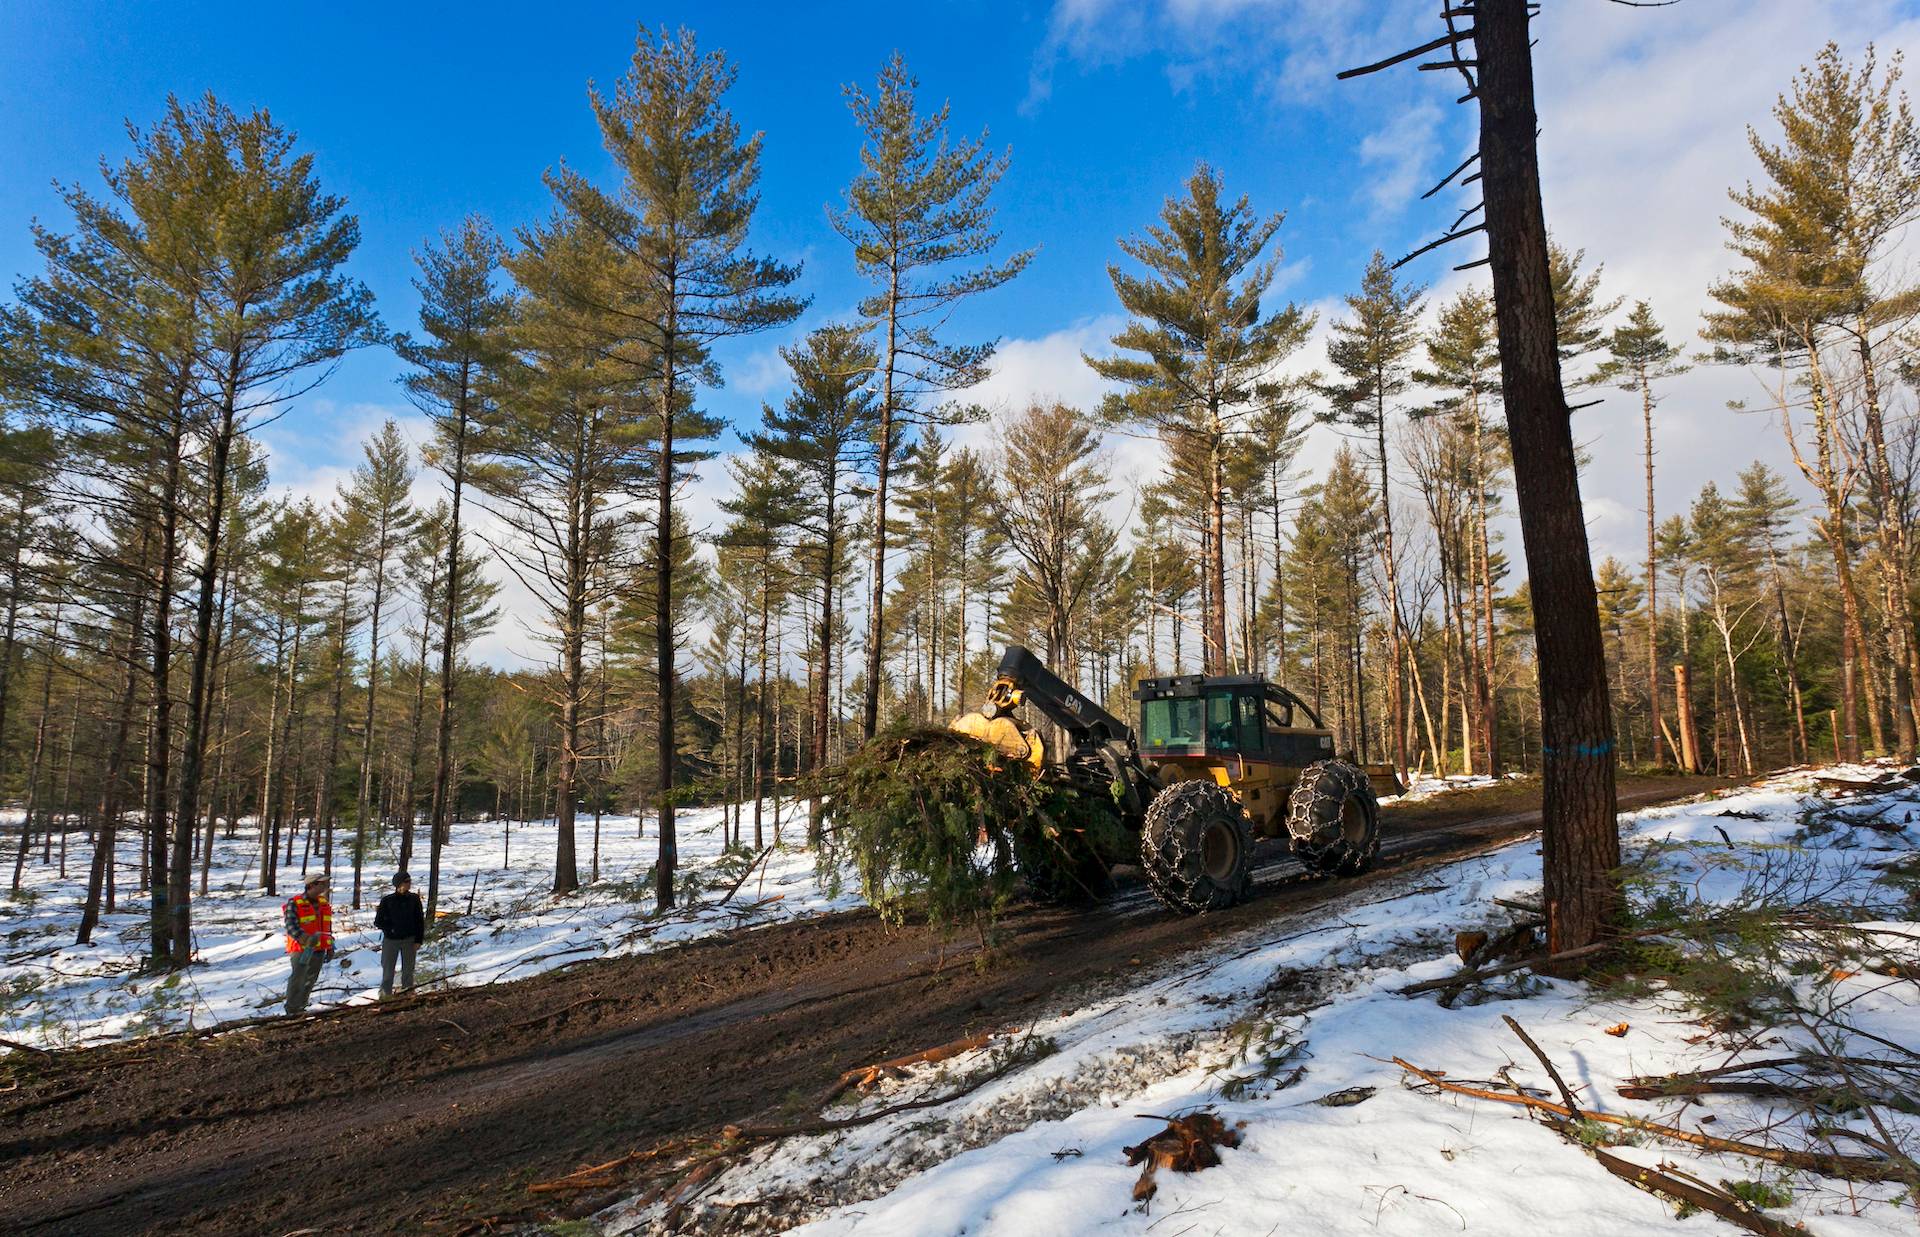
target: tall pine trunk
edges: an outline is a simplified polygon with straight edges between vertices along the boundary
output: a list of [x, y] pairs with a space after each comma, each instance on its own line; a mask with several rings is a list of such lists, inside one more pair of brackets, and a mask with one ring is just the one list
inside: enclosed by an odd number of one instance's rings
[[[659, 714], [657, 721], [658, 859], [656, 866], [656, 904], [661, 911], [675, 906], [675, 869], [677, 865], [677, 834], [673, 796], [677, 750], [674, 721], [675, 693], [675, 648], [672, 622], [674, 407], [677, 396], [677, 362], [671, 340], [674, 329], [674, 310], [670, 309], [663, 370], [666, 378], [661, 387], [657, 509], [655, 622], [657, 694]], [[679, 289], [670, 284], [665, 297], [669, 306], [677, 305]]]
[[867, 678], [862, 725], [863, 738], [871, 740], [877, 732], [882, 681], [882, 651], [888, 492], [895, 434], [895, 376], [898, 358], [899, 275], [896, 269], [890, 276], [887, 304], [887, 319], [875, 479], [873, 524], [874, 540], [872, 555], [865, 673]]
[[457, 654], [457, 621], [459, 601], [460, 534], [472, 381], [471, 366], [463, 366], [455, 411], [454, 455], [450, 476], [451, 487], [447, 568], [442, 608], [435, 769], [429, 825], [430, 869], [425, 913], [429, 932], [435, 923], [442, 852], [449, 835], [453, 793], [452, 746], [454, 673]]
[[[146, 594], [142, 588], [133, 589], [133, 600], [122, 659], [125, 670], [122, 690], [100, 789], [95, 847], [90, 867], [86, 895], [75, 943], [87, 946], [100, 917], [103, 899], [111, 906], [116, 837], [122, 807], [121, 788], [137, 697], [141, 632], [144, 622]], [[151, 548], [151, 524], [142, 523], [137, 569], [132, 573], [135, 579], [144, 577]]]
[[1545, 898], [1550, 952], [1592, 944], [1612, 928], [1620, 899], [1613, 874], [1620, 861], [1615, 792], [1615, 752], [1604, 655], [1570, 419], [1560, 375], [1547, 237], [1540, 192], [1527, 0], [1482, 0], [1475, 8], [1475, 38], [1480, 66], [1480, 156], [1501, 365], [1521, 527], [1530, 577], [1541, 692]]
[[171, 903], [173, 965], [184, 966], [191, 960], [191, 920], [188, 865], [205, 753], [215, 600], [226, 517], [229, 461], [236, 429], [240, 352], [234, 349], [222, 393], [220, 415], [209, 447], [206, 539], [196, 574], [198, 587], [194, 623], [194, 653], [189, 682], [186, 738], [183, 745], [174, 843], [175, 865]]
[[1647, 600], [1646, 623], [1646, 652], [1651, 761], [1656, 766], [1662, 764], [1664, 752], [1658, 650], [1658, 586], [1654, 475], [1653, 402], [1647, 373], [1643, 366], [1638, 376], [1643, 402], [1643, 444], [1646, 514], [1646, 578]]

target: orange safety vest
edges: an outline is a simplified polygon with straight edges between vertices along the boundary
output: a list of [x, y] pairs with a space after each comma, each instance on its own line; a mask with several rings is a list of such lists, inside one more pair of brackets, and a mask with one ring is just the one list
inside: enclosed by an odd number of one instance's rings
[[[300, 933], [316, 936], [315, 949], [322, 952], [330, 950], [333, 945], [331, 926], [331, 903], [323, 896], [317, 899], [311, 899], [303, 895], [296, 895], [288, 901], [283, 909], [289, 912], [289, 927], [297, 923]], [[290, 931], [286, 937], [286, 952], [293, 955], [303, 951], [299, 936]]]

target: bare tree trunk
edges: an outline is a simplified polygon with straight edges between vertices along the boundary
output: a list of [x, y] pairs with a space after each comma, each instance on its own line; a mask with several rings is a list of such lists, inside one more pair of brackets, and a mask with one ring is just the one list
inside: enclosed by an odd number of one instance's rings
[[[657, 692], [659, 709], [657, 728], [659, 850], [656, 868], [656, 908], [664, 910], [675, 905], [674, 879], [677, 862], [677, 836], [673, 795], [677, 749], [674, 736], [675, 650], [672, 623], [673, 542], [672, 515], [675, 404], [678, 397], [676, 359], [670, 342], [662, 359], [666, 380], [661, 385], [658, 470], [655, 618]], [[678, 289], [668, 288], [665, 302], [675, 305]], [[668, 337], [675, 331], [670, 311]]]
[[1857, 321], [1856, 348], [1861, 365], [1864, 397], [1863, 406], [1868, 441], [1867, 468], [1879, 518], [1890, 661], [1893, 668], [1893, 712], [1901, 759], [1912, 761], [1920, 736], [1916, 731], [1913, 701], [1915, 660], [1911, 609], [1910, 554], [1902, 507], [1888, 459], [1876, 366], [1867, 322]]
[[885, 360], [881, 370], [881, 388], [874, 496], [873, 537], [865, 674], [867, 679], [862, 724], [863, 738], [871, 740], [877, 731], [882, 684], [882, 650], [883, 612], [886, 580], [887, 518], [888, 491], [896, 428], [895, 381], [898, 353], [899, 278], [896, 270], [890, 277], [888, 297]]
[[575, 826], [575, 789], [579, 756], [580, 707], [585, 691], [584, 647], [586, 614], [585, 599], [589, 573], [588, 556], [593, 538], [592, 521], [596, 498], [591, 486], [585, 486], [575, 499], [568, 523], [565, 574], [567, 592], [561, 637], [562, 685], [558, 767], [555, 776], [555, 866], [552, 890], [556, 895], [570, 893], [579, 886]]
[[[140, 636], [144, 621], [145, 593], [136, 588], [123, 655], [125, 677], [100, 791], [95, 847], [90, 868], [86, 897], [76, 936], [76, 945], [90, 945], [92, 933], [98, 922], [104, 896], [110, 908], [112, 896], [114, 849], [121, 808], [120, 789], [136, 701]], [[146, 557], [151, 551], [151, 526], [143, 523], [139, 553], [141, 563], [138, 575], [144, 575]]]
[[1479, 737], [1483, 746], [1482, 773], [1495, 775], [1498, 752], [1497, 709], [1493, 686], [1494, 668], [1496, 664], [1496, 639], [1487, 496], [1488, 483], [1483, 419], [1476, 400], [1473, 412], [1473, 448], [1475, 457], [1476, 555], [1478, 604], [1475, 625], [1483, 629], [1476, 643], [1480, 646], [1476, 660], [1475, 691], [1479, 716]]
[[1522, 533], [1531, 585], [1541, 696], [1545, 897], [1550, 953], [1592, 944], [1610, 930], [1617, 916], [1619, 895], [1613, 874], [1620, 862], [1614, 778], [1614, 743], [1604, 656], [1570, 420], [1560, 376], [1546, 231], [1539, 189], [1533, 80], [1526, 0], [1481, 0], [1474, 11], [1481, 98], [1481, 164], [1503, 383]]
[[347, 584], [343, 578], [336, 628], [330, 722], [325, 759], [316, 781], [314, 818], [311, 828], [321, 831], [323, 843], [322, 871], [331, 877], [334, 853], [334, 805], [341, 740], [344, 728], [345, 689], [348, 659], [347, 630], [350, 596]]
[[768, 554], [763, 553], [761, 559], [761, 590], [759, 612], [758, 690], [757, 695], [754, 803], [755, 851], [764, 848], [762, 812], [767, 786], [762, 760], [767, 747], [769, 722], [767, 698], [770, 650], [769, 633], [771, 598], [771, 567]]
[[[46, 743], [46, 733], [51, 701], [51, 690], [61, 615], [60, 605], [57, 600], [46, 648], [46, 665], [43, 675], [39, 714], [36, 722], [27, 782], [27, 796], [11, 885], [12, 892], [17, 895], [22, 887], [25, 856], [30, 849], [34, 816], [39, 803], [39, 788]], [[52, 823], [50, 815], [47, 826], [50, 834]]]
[[452, 765], [453, 693], [457, 654], [457, 618], [459, 614], [462, 497], [465, 479], [472, 378], [470, 367], [463, 367], [461, 384], [454, 406], [453, 461], [448, 475], [451, 489], [449, 515], [447, 568], [442, 603], [435, 769], [429, 823], [429, 876], [425, 915], [428, 931], [432, 932], [436, 919], [442, 851], [449, 834], [456, 788]]
[[1656, 766], [1663, 763], [1663, 743], [1661, 732], [1660, 680], [1657, 648], [1658, 628], [1657, 556], [1654, 473], [1653, 405], [1650, 385], [1644, 370], [1640, 375], [1640, 386], [1643, 399], [1643, 424], [1647, 552], [1646, 565], [1647, 611], [1646, 653], [1649, 702], [1651, 761]]
[[[836, 473], [830, 472], [827, 479], [825, 519], [822, 550], [821, 603], [817, 632], [818, 685], [813, 701], [812, 766], [817, 772], [829, 764], [830, 699], [833, 662], [833, 608], [837, 564]], [[809, 845], [817, 848], [821, 839], [821, 801], [817, 794], [809, 799]], [[962, 620], [961, 643], [963, 704], [965, 692], [965, 602], [963, 569]]]
[[1208, 495], [1204, 586], [1207, 593], [1205, 611], [1204, 674], [1226, 674], [1227, 628], [1226, 615], [1224, 483], [1225, 462], [1222, 449], [1224, 435], [1217, 405], [1209, 408], [1210, 425]]
[[[153, 687], [144, 800], [145, 826], [149, 843], [150, 965], [157, 969], [172, 959], [175, 966], [187, 962], [185, 948], [173, 959], [174, 945], [169, 916], [169, 896], [184, 904], [187, 894], [187, 875], [193, 820], [186, 821], [185, 842], [172, 857], [181, 879], [177, 895], [168, 878], [169, 849], [168, 808], [172, 747], [172, 708], [171, 669], [173, 657], [172, 616], [175, 562], [178, 556], [183, 425], [177, 413], [171, 421], [166, 447], [166, 470], [158, 504], [160, 555], [153, 572], [154, 607], [149, 638]], [[182, 387], [175, 403], [176, 410], [185, 397]]]
[[381, 511], [381, 525], [376, 535], [373, 560], [373, 590], [369, 618], [369, 647], [358, 790], [352, 907], [358, 909], [361, 904], [363, 874], [373, 782], [373, 753], [376, 729], [376, 705], [380, 666], [380, 624], [384, 599], [390, 533], [387, 524], [389, 512]]
[[1858, 694], [1864, 691], [1872, 748], [1878, 753], [1886, 750], [1884, 729], [1870, 663], [1863, 677], [1856, 668], [1867, 663], [1869, 646], [1865, 636], [1861, 604], [1853, 573], [1849, 506], [1834, 463], [1832, 407], [1819, 358], [1818, 342], [1805, 330], [1800, 337], [1807, 358], [1810, 395], [1815, 421], [1816, 462], [1812, 468], [1799, 459], [1798, 449], [1789, 441], [1801, 470], [1820, 487], [1828, 513], [1821, 530], [1834, 556], [1836, 580], [1841, 595], [1844, 637], [1841, 717], [1846, 734], [1847, 760], [1858, 760], [1861, 752], [1857, 726]]
[[1382, 549], [1388, 617], [1387, 713], [1394, 733], [1387, 749], [1398, 777], [1405, 777], [1408, 760], [1408, 717], [1402, 677], [1404, 638], [1400, 604], [1385, 426], [1387, 412], [1380, 386], [1376, 381], [1376, 445], [1380, 475], [1382, 522]]
[[232, 653], [229, 647], [238, 634], [239, 606], [232, 596], [235, 576], [233, 556], [229, 554], [224, 568], [218, 615], [213, 629], [215, 644], [212, 654], [212, 664], [219, 677], [219, 731], [213, 747], [216, 757], [216, 766], [208, 798], [208, 809], [201, 858], [198, 893], [203, 897], [207, 895], [210, 878], [211, 856], [216, 834], [219, 800], [225, 788], [230, 711], [229, 706]]
[[225, 526], [230, 454], [236, 430], [240, 354], [237, 350], [230, 361], [219, 417], [211, 437], [207, 468], [206, 536], [196, 574], [198, 589], [194, 621], [194, 650], [189, 679], [186, 735], [183, 744], [173, 846], [174, 856], [169, 912], [171, 920], [173, 966], [185, 966], [191, 959], [190, 852], [205, 754], [214, 636], [214, 598], [218, 582]]
[[1675, 704], [1680, 726], [1681, 763], [1684, 772], [1697, 775], [1702, 771], [1699, 745], [1691, 695], [1690, 668], [1683, 660], [1673, 666], [1675, 682]]

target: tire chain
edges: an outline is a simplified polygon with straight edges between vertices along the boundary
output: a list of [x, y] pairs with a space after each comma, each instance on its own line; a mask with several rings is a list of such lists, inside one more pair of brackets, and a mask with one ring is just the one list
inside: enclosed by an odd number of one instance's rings
[[[1289, 799], [1287, 825], [1294, 853], [1311, 871], [1334, 876], [1356, 876], [1371, 868], [1379, 849], [1378, 805], [1370, 782], [1363, 771], [1346, 761], [1322, 761], [1304, 769]], [[1349, 797], [1359, 798], [1368, 824], [1365, 840], [1357, 845], [1346, 838], [1342, 826], [1342, 806]]]
[[[1165, 906], [1180, 914], [1197, 914], [1226, 908], [1243, 899], [1250, 885], [1251, 836], [1239, 803], [1211, 781], [1193, 779], [1175, 783], [1158, 794], [1149, 807], [1141, 836], [1141, 866], [1152, 894]], [[1236, 876], [1223, 888], [1205, 874], [1203, 849], [1207, 818], [1224, 811], [1231, 812], [1239, 827], [1239, 859]]]

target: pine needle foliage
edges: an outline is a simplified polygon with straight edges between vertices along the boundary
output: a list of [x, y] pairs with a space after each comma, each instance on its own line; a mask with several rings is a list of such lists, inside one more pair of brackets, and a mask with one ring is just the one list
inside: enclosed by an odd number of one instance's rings
[[864, 898], [891, 924], [920, 917], [946, 935], [969, 927], [983, 937], [1011, 898], [1021, 874], [1037, 887], [1061, 889], [1076, 878], [1087, 848], [1110, 855], [1122, 836], [1117, 820], [1096, 799], [1036, 775], [1027, 764], [1005, 762], [989, 744], [940, 728], [895, 726], [849, 754], [845, 762], [820, 774], [825, 826], [816, 864], [824, 882], [837, 897], [851, 871]]

